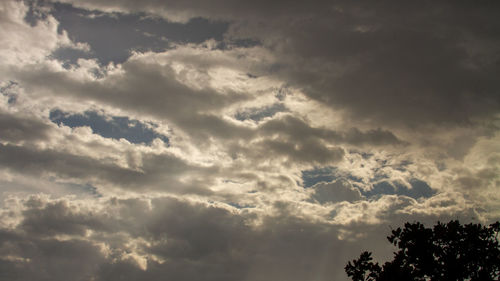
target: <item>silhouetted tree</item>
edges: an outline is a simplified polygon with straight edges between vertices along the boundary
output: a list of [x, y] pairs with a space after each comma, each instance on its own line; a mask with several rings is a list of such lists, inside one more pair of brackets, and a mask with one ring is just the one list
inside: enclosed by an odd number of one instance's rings
[[390, 280], [404, 281], [408, 280], [417, 281], [431, 280], [436, 281], [468, 280], [477, 281], [499, 280], [500, 274], [500, 251], [498, 237], [500, 226], [499, 222], [492, 224], [488, 227], [477, 224], [470, 224], [462, 225], [457, 221], [451, 221], [445, 224], [439, 222], [431, 229], [418, 222], [414, 223], [406, 223], [403, 229], [399, 228], [392, 231], [392, 235], [387, 237], [390, 243], [398, 247], [398, 251], [394, 253], [394, 259], [381, 266], [377, 263], [372, 263], [371, 252], [363, 252], [358, 259], [347, 263], [345, 270], [347, 274], [354, 281], [386, 281]]

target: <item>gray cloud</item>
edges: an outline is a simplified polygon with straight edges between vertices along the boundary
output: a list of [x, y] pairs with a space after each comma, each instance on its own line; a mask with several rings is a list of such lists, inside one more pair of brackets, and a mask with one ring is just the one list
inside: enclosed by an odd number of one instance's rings
[[49, 237], [57, 235], [70, 235], [85, 236], [86, 230], [90, 228], [98, 230], [107, 228], [101, 221], [89, 215], [83, 215], [71, 210], [67, 204], [63, 201], [47, 205], [42, 209], [36, 207], [37, 202], [28, 202], [26, 203], [34, 207], [23, 212], [24, 219], [18, 228], [22, 229], [24, 232], [41, 237]]
[[247, 2], [219, 1], [208, 3], [201, 1], [180, 3], [169, 1], [146, 1], [140, 5], [132, 1], [87, 1], [67, 0], [78, 6], [134, 12], [147, 11], [172, 18], [201, 16], [216, 19], [230, 19], [234, 21], [231, 30], [231, 36], [254, 38], [270, 49], [277, 51], [282, 67], [274, 74], [299, 87], [304, 88], [307, 95], [337, 108], [348, 109], [348, 118], [367, 119], [406, 126], [434, 123], [441, 124], [467, 124], [483, 118], [489, 119], [498, 112], [500, 105], [498, 92], [500, 88], [496, 75], [500, 72], [496, 50], [500, 43], [497, 35], [500, 28], [500, 22], [497, 17], [498, 3], [494, 1], [478, 3], [444, 1], [419, 3], [402, 3], [395, 1], [386, 1], [374, 3], [354, 3], [346, 1], [283, 2], [275, 1], [271, 4], [258, 1]]
[[[63, 179], [76, 179], [86, 181], [110, 184], [118, 188], [128, 189], [132, 191], [159, 189], [172, 192], [189, 193], [193, 192], [203, 194], [210, 193], [206, 188], [210, 186], [211, 181], [208, 176], [218, 169], [214, 167], [207, 168], [192, 166], [182, 160], [170, 155], [143, 155], [143, 164], [140, 170], [122, 167], [111, 161], [100, 160], [85, 156], [72, 154], [54, 150], [42, 150], [12, 145], [0, 145], [1, 150], [0, 157], [0, 166], [13, 172], [46, 177], [54, 174]], [[189, 172], [191, 179], [182, 181], [181, 178]], [[203, 180], [197, 179], [202, 176]]]
[[[75, 280], [85, 280], [93, 278], [97, 280], [161, 280], [165, 279], [188, 280], [195, 278], [202, 280], [265, 280], [269, 278], [295, 280], [313, 279], [324, 280], [347, 280], [342, 270], [347, 257], [356, 256], [365, 246], [374, 250], [378, 258], [383, 259], [390, 254], [390, 250], [378, 245], [390, 229], [384, 224], [366, 225], [359, 222], [344, 226], [315, 222], [291, 215], [290, 210], [293, 206], [285, 202], [276, 202], [273, 207], [275, 213], [264, 216], [259, 224], [253, 225], [254, 215], [232, 212], [225, 208], [164, 197], [148, 200], [135, 198], [110, 200], [80, 204], [63, 200], [49, 201], [39, 198], [32, 198], [25, 201], [20, 224], [12, 229], [2, 228], [0, 235], [0, 266], [4, 269], [2, 277], [11, 280], [29, 280], [39, 276], [38, 280], [65, 280], [71, 270]], [[399, 202], [395, 200], [378, 215], [397, 225], [407, 217], [390, 212], [396, 208], [411, 205], [411, 201]], [[422, 221], [432, 221], [435, 217], [422, 215]], [[344, 234], [352, 235], [349, 239], [341, 238]]]
[[98, 246], [89, 241], [74, 239], [67, 241], [61, 241], [54, 239], [38, 239], [15, 232], [6, 231], [2, 231], [0, 250], [2, 254], [0, 261], [0, 267], [3, 271], [0, 275], [0, 279], [5, 280], [67, 280], [68, 276], [72, 276], [73, 280], [87, 280], [105, 259]]
[[[0, 210], [0, 280], [92, 280], [347, 280], [342, 267], [363, 250], [373, 250], [382, 262], [393, 250], [383, 244], [390, 228], [415, 220], [429, 223], [450, 218], [487, 223], [498, 218], [498, 196], [499, 90], [497, 2], [480, 3], [428, 2], [402, 3], [390, 0], [371, 3], [340, 1], [210, 1], [96, 1], [58, 0], [51, 11], [34, 2], [0, 1], [1, 40], [0, 123], [0, 172], [2, 188]], [[131, 133], [133, 124], [158, 124], [156, 133], [168, 136], [169, 145], [118, 140], [123, 134], [107, 134], [115, 128]], [[157, 46], [165, 26], [200, 30], [188, 39], [181, 34], [167, 50]], [[118, 39], [102, 41], [103, 36], [112, 37], [104, 28], [92, 34], [91, 25], [112, 24]], [[94, 118], [87, 113], [75, 118], [54, 116], [57, 109], [63, 112], [106, 112]], [[54, 59], [71, 48], [69, 65]], [[105, 66], [89, 58], [95, 55], [101, 61], [123, 62]], [[57, 3], [73, 3], [87, 11]], [[137, 47], [131, 57], [123, 51]], [[138, 138], [150, 136], [144, 129]], [[201, 42], [213, 35], [217, 40]], [[143, 46], [135, 41], [146, 38]]]
[[249, 98], [243, 93], [222, 94], [210, 88], [194, 89], [176, 80], [177, 75], [170, 65], [159, 65], [159, 64], [138, 59], [132, 59], [123, 64], [123, 73], [110, 75], [100, 80], [88, 81], [79, 81], [67, 74], [45, 68], [34, 71], [30, 69], [18, 69], [17, 77], [22, 80], [26, 89], [34, 95], [46, 94], [80, 100], [94, 101], [113, 106], [119, 107], [135, 113], [167, 120], [179, 129], [195, 136], [200, 140], [207, 139], [207, 134], [224, 138], [248, 135], [248, 130], [230, 123], [211, 113], [231, 104]]
[[361, 146], [365, 145], [369, 146], [390, 145], [405, 145], [406, 143], [398, 138], [390, 131], [380, 129], [371, 130], [364, 132], [361, 131], [357, 128], [351, 128], [345, 131], [345, 132], [332, 130], [327, 128], [316, 128], [312, 127], [305, 121], [291, 115], [287, 115], [282, 118], [276, 118], [262, 125], [260, 132], [271, 134], [281, 133], [283, 137], [291, 139], [300, 143], [300, 140], [314, 139], [316, 138], [341, 144], [349, 144], [357, 146]]
[[310, 197], [320, 203], [333, 202], [331, 203], [346, 201], [350, 202], [360, 200], [364, 198], [359, 190], [351, 185], [349, 182], [341, 179], [327, 183], [325, 182], [318, 183], [311, 187], [314, 189], [314, 193]]
[[266, 154], [271, 151], [293, 162], [307, 162], [315, 164], [317, 163], [324, 164], [340, 161], [344, 155], [344, 152], [342, 148], [333, 148], [333, 149], [325, 147], [320, 141], [312, 139], [304, 140], [299, 143], [283, 140], [264, 140], [257, 145], [262, 146], [261, 154]]
[[240, 1], [237, 2], [224, 0], [216, 1], [211, 4], [200, 1], [188, 3], [179, 3], [175, 1], [159, 1], [155, 0], [145, 1], [144, 5], [140, 5], [133, 1], [126, 1], [119, 0], [104, 2], [98, 0], [92, 1], [67, 0], [59, 2], [73, 3], [73, 5], [90, 9], [115, 10], [127, 12], [148, 12], [153, 14], [166, 16], [170, 19], [183, 21], [196, 16], [232, 19], [242, 18], [243, 19], [268, 18], [273, 16], [281, 16], [285, 14], [293, 15], [321, 11], [321, 8], [327, 3], [324, 1], [317, 1], [317, 3], [304, 3], [299, 1], [289, 2], [278, 1], [272, 3], [268, 3], [263, 1], [248, 2]]
[[52, 128], [49, 124], [35, 118], [30, 118], [25, 116], [21, 116], [0, 111], [0, 139], [4, 141], [14, 142], [25, 141], [48, 140], [50, 132]]

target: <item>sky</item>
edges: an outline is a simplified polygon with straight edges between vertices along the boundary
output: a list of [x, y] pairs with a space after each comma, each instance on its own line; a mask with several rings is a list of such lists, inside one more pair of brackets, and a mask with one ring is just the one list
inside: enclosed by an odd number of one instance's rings
[[500, 219], [500, 1], [348, 1], [140, 0], [62, 0], [30, 1], [2, 0], [0, 4], [0, 280], [43, 280], [108, 281], [122, 280], [231, 281], [348, 281], [343, 266], [366, 249], [380, 262], [390, 259], [394, 248], [385, 240], [388, 233], [406, 222], [422, 222], [428, 226], [451, 220], [488, 224]]

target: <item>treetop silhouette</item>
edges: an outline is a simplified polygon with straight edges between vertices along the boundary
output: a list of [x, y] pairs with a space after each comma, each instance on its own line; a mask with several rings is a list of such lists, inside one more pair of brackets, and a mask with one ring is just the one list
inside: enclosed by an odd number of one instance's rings
[[480, 281], [499, 280], [500, 272], [500, 250], [497, 236], [500, 230], [500, 223], [496, 222], [488, 227], [477, 224], [470, 224], [462, 225], [456, 220], [445, 223], [438, 222], [433, 228], [427, 228], [419, 222], [405, 224], [403, 229], [399, 228], [393, 230], [391, 235], [387, 237], [388, 241], [400, 249], [394, 253], [394, 259], [385, 263], [382, 267], [377, 263], [372, 262], [371, 253], [366, 251], [361, 254], [359, 259], [348, 262], [345, 268], [346, 273], [354, 281], [383, 281], [394, 280], [403, 281], [407, 280], [418, 281], [430, 280], [435, 281], [469, 280], [474, 281]]

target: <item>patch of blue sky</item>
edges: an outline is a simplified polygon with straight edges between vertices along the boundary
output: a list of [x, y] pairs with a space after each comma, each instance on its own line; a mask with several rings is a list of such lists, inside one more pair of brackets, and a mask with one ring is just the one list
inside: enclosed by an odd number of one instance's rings
[[429, 198], [437, 192], [424, 181], [412, 177], [408, 182], [410, 184], [411, 188], [397, 181], [392, 181], [385, 175], [380, 175], [368, 181], [373, 183], [373, 188], [370, 190], [365, 190], [364, 187], [363, 179], [349, 174], [343, 173], [334, 167], [319, 167], [309, 170], [305, 170], [301, 172], [302, 183], [304, 188], [309, 188], [320, 182], [332, 182], [341, 178], [348, 180], [353, 186], [358, 188], [363, 196], [367, 198], [376, 198], [385, 195], [402, 195], [417, 199], [420, 198]]
[[313, 169], [301, 171], [301, 175], [303, 186], [304, 188], [308, 188], [313, 186], [318, 183], [323, 182], [331, 182], [341, 178], [348, 179], [354, 186], [357, 183], [362, 183], [363, 179], [359, 177], [352, 175], [353, 174], [343, 172], [334, 167], [318, 167]]
[[373, 182], [379, 182], [385, 179], [389, 179], [389, 176], [387, 174], [379, 172], [380, 169], [375, 169], [376, 172], [375, 173], [373, 177], [369, 179], [369, 182], [375, 183]]
[[[240, 47], [249, 48], [257, 46], [262, 45], [261, 41], [249, 38], [226, 38], [226, 40], [218, 42], [216, 48], [223, 50], [227, 50], [232, 48], [235, 47]], [[248, 77], [252, 78], [257, 78], [257, 76], [249, 74], [252, 75]]]
[[375, 197], [379, 197], [385, 195], [390, 195], [394, 194], [398, 195], [402, 195], [417, 199], [420, 198], [428, 198], [434, 195], [437, 192], [429, 186], [426, 182], [415, 178], [409, 179], [410, 188], [400, 182], [387, 180], [378, 182], [379, 183], [374, 184], [372, 189], [368, 191], [364, 190], [360, 190], [362, 194], [366, 197], [370, 198]]
[[131, 55], [131, 51], [163, 51], [172, 47], [171, 43], [181, 44], [190, 43], [200, 43], [210, 39], [221, 41], [229, 26], [226, 22], [208, 20], [201, 18], [194, 18], [186, 23], [169, 22], [160, 18], [149, 17], [144, 14], [137, 14], [105, 13], [75, 8], [68, 4], [54, 3], [52, 7], [52, 15], [60, 22], [59, 31], [66, 30], [71, 38], [75, 41], [88, 43], [92, 49], [90, 53], [64, 48], [58, 50], [53, 53], [54, 57], [74, 64], [78, 58], [96, 58], [106, 66], [109, 62], [122, 63]]
[[11, 81], [10, 81], [1, 84], [5, 84], [5, 86], [0, 87], [0, 92], [3, 96], [7, 97], [7, 102], [8, 104], [12, 104], [16, 103], [17, 99], [17, 95], [13, 89], [14, 88], [17, 86], [17, 82]]
[[334, 167], [319, 167], [309, 170], [305, 170], [301, 172], [301, 176], [304, 188], [308, 188], [311, 187], [320, 182], [329, 182], [333, 181], [338, 178], [338, 176], [336, 172], [338, 170]]
[[358, 182], [359, 183], [363, 182], [363, 178], [359, 177], [358, 177], [350, 174], [346, 176], [348, 179], [354, 182]]
[[245, 204], [241, 204], [236, 202], [231, 202], [227, 203], [227, 204], [238, 209], [245, 209], [256, 208], [256, 206], [252, 205]]
[[269, 106], [258, 108], [250, 108], [240, 111], [235, 114], [235, 118], [238, 120], [242, 121], [247, 120], [252, 120], [257, 122], [267, 117], [271, 117], [275, 115], [275, 114], [279, 112], [283, 112], [287, 111], [287, 109], [283, 104], [279, 103], [276, 103]]
[[169, 139], [165, 136], [154, 131], [153, 125], [148, 125], [136, 120], [132, 120], [127, 117], [112, 116], [108, 117], [101, 115], [94, 111], [87, 111], [82, 114], [71, 114], [57, 109], [50, 112], [50, 120], [58, 125], [62, 124], [71, 128], [87, 126], [91, 128], [94, 133], [106, 138], [119, 139], [123, 138], [134, 144], [149, 144], [156, 138], [160, 139], [167, 144], [169, 143]]
[[89, 183], [81, 184], [71, 183], [67, 183], [63, 185], [65, 186], [73, 192], [71, 193], [77, 193], [88, 194], [94, 197], [102, 197], [102, 194], [99, 193], [96, 187]]

